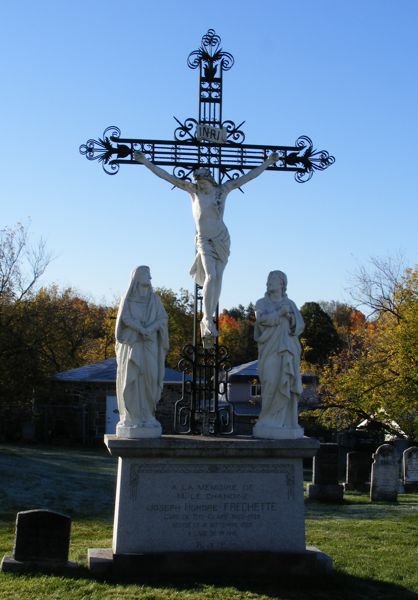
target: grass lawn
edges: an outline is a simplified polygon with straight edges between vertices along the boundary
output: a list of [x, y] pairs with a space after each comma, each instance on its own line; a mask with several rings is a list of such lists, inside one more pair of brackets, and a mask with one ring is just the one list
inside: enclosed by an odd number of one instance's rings
[[333, 557], [335, 574], [315, 579], [255, 582], [247, 572], [237, 581], [225, 579], [217, 582], [189, 581], [145, 581], [140, 584], [120, 581], [95, 581], [86, 569], [87, 548], [92, 547], [111, 547], [116, 461], [104, 451], [93, 451], [0, 445], [0, 557], [12, 554], [16, 512], [35, 508], [49, 508], [69, 515], [73, 518], [70, 558], [82, 566], [72, 578], [40, 575], [20, 576], [0, 573], [0, 600], [172, 600], [176, 599], [285, 600], [418, 600], [418, 494], [400, 495], [398, 504], [370, 503], [367, 495], [349, 494], [341, 506], [306, 502], [307, 544], [316, 546]]

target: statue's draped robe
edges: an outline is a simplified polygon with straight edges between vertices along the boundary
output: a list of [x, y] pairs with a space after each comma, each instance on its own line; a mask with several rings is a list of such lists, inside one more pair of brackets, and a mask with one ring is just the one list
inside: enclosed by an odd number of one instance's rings
[[[165, 358], [168, 347], [167, 315], [159, 297], [152, 291], [142, 299], [131, 296], [132, 284], [120, 305], [116, 325], [116, 345], [117, 373], [116, 386], [121, 425], [130, 426], [143, 426], [154, 421], [155, 407], [161, 397], [164, 379], [165, 367]], [[143, 337], [134, 329], [137, 324], [147, 327], [155, 325], [157, 330], [148, 337]]]
[[[262, 406], [258, 422], [278, 427], [293, 428], [298, 428], [298, 399], [303, 390], [300, 372], [300, 345], [298, 337], [304, 329], [303, 319], [294, 302], [285, 297], [278, 301], [272, 301], [266, 293], [264, 298], [257, 301], [255, 309], [257, 318], [254, 337], [258, 345], [259, 354], [258, 359], [258, 370], [261, 386]], [[292, 325], [287, 317], [281, 316], [278, 323], [274, 323], [278, 316], [279, 310], [285, 305], [292, 317]]]

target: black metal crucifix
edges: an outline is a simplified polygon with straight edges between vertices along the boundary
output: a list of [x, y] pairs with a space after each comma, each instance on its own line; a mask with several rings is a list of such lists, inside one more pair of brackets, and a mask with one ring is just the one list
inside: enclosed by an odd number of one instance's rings
[[[112, 126], [107, 128], [98, 140], [90, 139], [80, 147], [80, 152], [90, 160], [98, 160], [107, 174], [113, 175], [118, 172], [121, 164], [138, 165], [133, 156], [134, 151], [142, 153], [156, 166], [173, 167], [173, 175], [189, 181], [194, 170], [199, 167], [208, 167], [219, 184], [226, 179], [236, 179], [247, 171], [261, 165], [274, 151], [280, 158], [266, 170], [294, 172], [296, 181], [301, 183], [309, 180], [315, 171], [324, 170], [336, 161], [327, 151], [316, 151], [309, 137], [303, 135], [297, 139], [294, 146], [244, 144], [245, 136], [241, 129], [244, 122], [237, 125], [231, 120], [223, 120], [222, 109], [222, 95], [223, 73], [234, 65], [234, 57], [220, 47], [221, 39], [211, 28], [202, 38], [200, 48], [190, 53], [187, 65], [192, 69], [199, 68], [199, 119], [187, 118], [183, 123], [174, 117], [178, 125], [174, 132], [174, 140], [122, 138], [119, 128]], [[200, 287], [195, 285], [195, 313], [193, 343], [184, 348], [179, 366], [185, 372], [191, 372], [191, 379], [184, 377], [182, 399], [176, 404], [175, 417], [176, 430], [183, 433], [231, 433], [233, 428], [232, 410], [227, 401], [218, 403], [221, 392], [226, 401], [226, 381], [220, 382], [220, 373], [228, 370], [228, 353], [225, 347], [216, 344], [212, 349], [204, 348], [200, 342], [197, 323], [202, 304]]]
[[186, 180], [197, 166], [206, 166], [219, 173], [219, 182], [226, 177], [236, 177], [264, 162], [269, 154], [276, 151], [281, 159], [267, 170], [294, 172], [296, 181], [301, 182], [308, 181], [316, 170], [323, 170], [334, 163], [335, 159], [326, 151], [316, 151], [309, 137], [303, 135], [297, 139], [294, 146], [266, 145], [254, 145], [244, 144], [245, 136], [240, 128], [244, 122], [237, 125], [231, 120], [223, 121], [222, 110], [222, 80], [223, 72], [228, 70], [234, 65], [234, 59], [231, 54], [222, 50], [220, 46], [220, 37], [210, 28], [202, 39], [200, 48], [192, 52], [188, 58], [188, 66], [193, 69], [200, 68], [199, 93], [199, 119], [189, 118], [182, 122], [175, 118], [178, 125], [174, 132], [175, 140], [163, 140], [132, 138], [122, 138], [120, 130], [114, 126], [108, 127], [98, 140], [91, 139], [80, 147], [80, 152], [90, 160], [98, 160], [107, 174], [115, 175], [122, 164], [137, 164], [132, 158], [133, 151], [143, 152], [156, 166], [174, 166], [173, 174]]

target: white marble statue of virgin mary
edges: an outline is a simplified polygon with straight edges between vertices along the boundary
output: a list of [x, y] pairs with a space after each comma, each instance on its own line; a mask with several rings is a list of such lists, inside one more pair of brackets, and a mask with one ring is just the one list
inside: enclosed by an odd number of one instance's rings
[[117, 437], [139, 438], [144, 437], [151, 438], [160, 436], [162, 431], [160, 423], [155, 418], [156, 403], [161, 399], [165, 369], [165, 359], [168, 348], [168, 317], [159, 297], [153, 292], [149, 266], [139, 266], [132, 272], [130, 285], [120, 304], [116, 324], [116, 348], [117, 370], [116, 386], [118, 406], [120, 417], [116, 430]]

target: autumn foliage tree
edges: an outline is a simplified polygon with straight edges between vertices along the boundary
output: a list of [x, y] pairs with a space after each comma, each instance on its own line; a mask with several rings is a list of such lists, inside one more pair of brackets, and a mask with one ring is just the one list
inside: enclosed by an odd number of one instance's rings
[[2, 359], [0, 365], [0, 411], [4, 417], [7, 412], [8, 421], [30, 417], [31, 403], [34, 396], [38, 399], [45, 399], [49, 393], [51, 378], [56, 372], [66, 370], [108, 358], [114, 354], [114, 308], [95, 305], [70, 288], [61, 291], [55, 285], [48, 288], [43, 288], [25, 298], [2, 307], [2, 325], [0, 339], [0, 353]]
[[181, 356], [181, 351], [184, 345], [193, 341], [193, 297], [185, 290], [180, 290], [180, 294], [176, 294], [173, 290], [165, 288], [156, 288], [155, 291], [160, 297], [168, 316], [169, 338], [170, 347], [166, 359], [167, 366], [176, 369]]
[[230, 357], [230, 362], [233, 366], [252, 361], [257, 359], [257, 346], [254, 340], [255, 313], [254, 306], [251, 302], [246, 308], [242, 304], [229, 310], [224, 310], [219, 317], [220, 343], [224, 345], [228, 348]]
[[112, 356], [114, 352], [114, 324], [115, 308], [96, 305], [72, 289], [60, 290], [55, 286], [39, 288], [40, 280], [50, 261], [50, 256], [43, 241], [32, 243], [28, 228], [18, 223], [15, 227], [0, 229], [0, 432], [11, 435], [19, 430], [22, 422], [31, 418], [33, 397], [46, 398], [52, 375], [58, 371], [69, 369]]
[[41, 288], [26, 306], [28, 317], [28, 330], [33, 343], [44, 366], [44, 370], [52, 373], [73, 368], [108, 358], [114, 355], [114, 323], [115, 309], [95, 304], [84, 297], [71, 288], [60, 290], [56, 285], [48, 288]]
[[352, 343], [333, 356], [322, 372], [322, 394], [323, 408], [320, 419], [325, 423], [340, 428], [354, 426], [364, 419], [378, 424], [390, 434], [407, 437], [412, 440], [418, 437], [418, 269], [406, 269], [400, 276], [390, 262], [375, 261], [373, 265], [375, 270], [369, 274], [362, 269], [357, 294], [363, 289], [362, 303], [371, 309], [372, 318], [363, 322], [357, 318], [356, 329], [352, 331]]
[[305, 326], [304, 330], [301, 336], [301, 340], [304, 362], [311, 366], [322, 366], [327, 360], [330, 355], [338, 350], [341, 345], [341, 341], [331, 318], [321, 307], [319, 303], [313, 302], [307, 302], [301, 307], [300, 311], [304, 320]]
[[339, 338], [341, 347], [348, 348], [352, 346], [357, 332], [363, 329], [363, 328], [366, 323], [366, 318], [363, 312], [346, 303], [335, 301], [321, 301], [320, 304], [321, 308], [328, 314], [332, 321]]
[[25, 303], [30, 300], [38, 284], [50, 261], [50, 257], [43, 240], [33, 243], [30, 237], [29, 228], [18, 222], [14, 227], [5, 227], [0, 230], [0, 430], [13, 431], [17, 415], [28, 411], [32, 390], [27, 385], [29, 381], [33, 381], [36, 370], [35, 362], [31, 360], [34, 353], [28, 352], [26, 341], [27, 337], [23, 322], [26, 316]]

